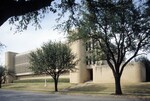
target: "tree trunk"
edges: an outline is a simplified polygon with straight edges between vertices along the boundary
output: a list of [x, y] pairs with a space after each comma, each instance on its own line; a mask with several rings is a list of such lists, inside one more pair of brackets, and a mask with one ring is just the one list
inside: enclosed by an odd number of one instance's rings
[[55, 92], [59, 91], [58, 90], [58, 79], [55, 78], [54, 80]]
[[122, 95], [121, 83], [120, 82], [121, 77], [119, 76], [115, 76], [115, 94], [118, 95]]

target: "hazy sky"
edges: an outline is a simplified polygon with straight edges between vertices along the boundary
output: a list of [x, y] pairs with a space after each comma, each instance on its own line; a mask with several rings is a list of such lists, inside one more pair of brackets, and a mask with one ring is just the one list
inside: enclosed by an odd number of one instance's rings
[[55, 41], [59, 41], [59, 40], [63, 41], [65, 40], [65, 36], [62, 31], [60, 34], [60, 31], [52, 30], [54, 29], [54, 25], [56, 25], [56, 20], [55, 22], [56, 16], [57, 15], [50, 13], [43, 19], [41, 24], [42, 28], [42, 29], [35, 30], [35, 27], [31, 27], [27, 30], [21, 33], [22, 34], [18, 33], [14, 34], [15, 31], [14, 30], [10, 30], [11, 26], [9, 25], [8, 21], [3, 24], [0, 28], [0, 33], [1, 37], [0, 38], [0, 42], [1, 42], [6, 45], [6, 48], [2, 49], [2, 51], [0, 53], [0, 64], [4, 64], [4, 57], [5, 52], [10, 51], [15, 52], [19, 52], [17, 53], [23, 52], [37, 48], [41, 46], [44, 42], [48, 42], [50, 40]]

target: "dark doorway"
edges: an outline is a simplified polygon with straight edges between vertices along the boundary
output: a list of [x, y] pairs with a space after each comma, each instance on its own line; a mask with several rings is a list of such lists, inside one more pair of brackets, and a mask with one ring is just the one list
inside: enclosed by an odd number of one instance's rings
[[89, 81], [93, 81], [93, 69], [88, 69], [89, 73]]

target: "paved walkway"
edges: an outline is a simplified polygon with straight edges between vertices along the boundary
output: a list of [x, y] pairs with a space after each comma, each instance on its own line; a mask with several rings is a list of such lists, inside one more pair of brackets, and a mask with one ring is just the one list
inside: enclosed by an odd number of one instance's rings
[[147, 101], [149, 100], [145, 100], [132, 98], [114, 97], [101, 97], [85, 96], [79, 96], [67, 95], [51, 94], [34, 93], [32, 92], [25, 92], [9, 90], [0, 90], [0, 101]]

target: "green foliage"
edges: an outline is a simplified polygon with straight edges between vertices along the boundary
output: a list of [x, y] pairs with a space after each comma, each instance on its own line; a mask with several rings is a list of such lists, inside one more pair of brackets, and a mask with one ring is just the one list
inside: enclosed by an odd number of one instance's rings
[[[30, 12], [24, 15], [20, 16], [15, 16], [11, 18], [10, 17], [9, 24], [14, 25], [16, 25], [14, 27], [16, 28], [15, 33], [22, 32], [24, 31], [22, 30], [27, 30], [29, 25], [31, 25], [35, 27], [35, 29], [40, 29], [41, 27], [40, 22], [41, 24], [41, 20], [45, 18], [45, 15], [49, 13], [51, 10], [52, 12], [52, 8], [50, 7], [44, 7], [44, 8], [38, 11], [36, 11]], [[55, 12], [54, 10], [53, 12]]]
[[6, 73], [6, 69], [2, 66], [0, 64], [0, 87], [1, 89], [1, 85], [5, 80]]
[[[146, 52], [150, 50], [149, 45], [150, 47], [150, 29], [149, 31], [150, 25], [150, 21], [149, 23], [150, 18], [149, 15], [146, 15], [146, 8], [145, 3], [140, 0], [98, 0], [94, 1], [89, 0], [81, 2], [83, 6], [80, 10], [80, 19], [76, 18], [78, 22], [78, 26], [75, 26], [78, 31], [76, 31], [72, 34], [69, 33], [69, 37], [72, 41], [80, 39], [85, 40], [87, 39], [92, 40], [96, 40], [97, 43], [98, 41], [99, 50], [100, 50], [104, 53], [104, 57], [106, 57], [106, 59], [110, 68], [111, 68], [116, 82], [116, 94], [122, 94], [120, 83], [120, 79], [122, 74], [125, 67], [131, 60], [137, 56], [139, 51]], [[65, 28], [69, 27], [68, 26], [68, 23], [66, 23]], [[69, 23], [72, 27], [75, 23]], [[125, 60], [127, 54], [129, 58]]]
[[[7, 82], [6, 81], [6, 76], [8, 75], [13, 77], [14, 76], [14, 72], [6, 69], [7, 68], [1, 65], [0, 66], [0, 84]], [[0, 86], [0, 88], [1, 88], [1, 87]]]
[[31, 52], [30, 55], [30, 62], [31, 66], [30, 69], [34, 71], [34, 72], [38, 74], [42, 74], [44, 73], [51, 76], [53, 78], [55, 85], [55, 91], [57, 91], [57, 86], [58, 80], [60, 75], [71, 70], [75, 69], [75, 66], [77, 62], [75, 61], [75, 57], [72, 53], [70, 49], [66, 44], [59, 42], [60, 43], [52, 42], [50, 40], [50, 42], [43, 44], [43, 45], [39, 50], [38, 48], [35, 52]]
[[[35, 29], [41, 28], [42, 27], [40, 23], [41, 23], [42, 19], [44, 19], [47, 14], [52, 12], [53, 13], [57, 13], [58, 17], [56, 17], [58, 22], [64, 15], [66, 13], [69, 11], [72, 14], [76, 11], [77, 7], [76, 7], [77, 5], [76, 0], [60, 0], [62, 1], [55, 0], [39, 1], [41, 0], [37, 1], [32, 0], [24, 1], [23, 2], [28, 3], [26, 2], [30, 3], [27, 5], [33, 5], [30, 10], [23, 5], [24, 7], [20, 7], [22, 4], [19, 4], [20, 3], [21, 3], [21, 0], [18, 0], [18, 2], [18, 6], [23, 9], [23, 11], [19, 11], [20, 14], [19, 13], [19, 17], [17, 14], [12, 16], [9, 20], [9, 22], [11, 25], [15, 25], [12, 27], [16, 28], [15, 33], [20, 32], [21, 32], [28, 29], [29, 25], [31, 25], [35, 27]], [[43, 2], [47, 2], [47, 3], [43, 5]], [[19, 10], [16, 10], [17, 13], [18, 11]], [[42, 3], [41, 4], [41, 5], [38, 4]], [[16, 8], [14, 9], [19, 9], [17, 8]], [[31, 10], [32, 9], [34, 10]]]
[[4, 67], [0, 65], [0, 77], [3, 77], [5, 74], [6, 69]]
[[53, 77], [58, 73], [59, 75], [63, 73], [67, 72], [73, 69], [74, 69], [76, 62], [72, 61], [76, 58], [75, 57], [71, 52], [70, 48], [67, 45], [60, 42], [59, 43], [53, 42], [50, 41], [49, 43], [45, 43], [41, 48], [42, 49], [37, 49], [37, 51], [30, 54], [30, 58], [31, 68], [35, 73], [45, 73], [51, 75]]
[[[139, 50], [143, 52], [147, 52], [149, 51], [150, 41], [150, 33], [149, 35], [150, 29], [149, 31], [150, 24], [149, 20], [150, 20], [149, 16], [145, 16], [145, 10], [147, 9], [144, 9], [145, 5], [140, 0], [135, 2], [135, 1], [128, 0], [124, 1], [120, 0], [115, 0], [111, 1], [105, 0], [100, 0], [96, 1], [87, 1], [83, 2], [83, 7], [80, 12], [81, 16], [82, 16], [81, 19], [78, 19], [78, 26], [76, 26], [78, 31], [74, 31], [74, 33], [73, 34], [69, 32], [69, 39], [72, 41], [80, 39], [85, 40], [91, 39], [94, 40], [99, 43], [99, 50], [101, 50], [104, 54], [110, 67], [113, 68], [113, 72], [117, 72], [117, 69], [120, 70], [119, 73], [122, 74], [122, 72], [127, 63], [132, 60], [132, 59], [138, 55]], [[130, 55], [129, 59], [125, 60], [126, 55], [128, 55], [129, 53]]]

